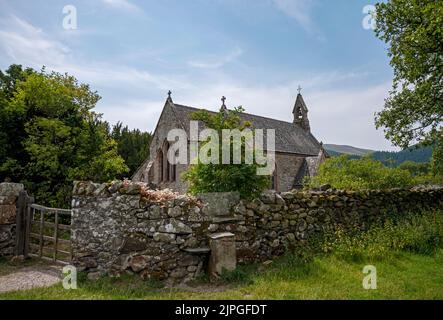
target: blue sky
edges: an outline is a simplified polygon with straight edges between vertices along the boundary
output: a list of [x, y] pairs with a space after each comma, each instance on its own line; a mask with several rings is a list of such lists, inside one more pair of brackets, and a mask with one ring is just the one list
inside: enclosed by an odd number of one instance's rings
[[[247, 112], [289, 121], [299, 84], [309, 109], [312, 131], [322, 142], [344, 144], [375, 149], [394, 150], [392, 146], [374, 126], [374, 112], [380, 110], [391, 86], [392, 73], [384, 44], [375, 38], [373, 31], [362, 28], [363, 7], [377, 1], [365, 0], [179, 0], [146, 1], [132, 0], [54, 0], [44, 1], [0, 0], [0, 68], [5, 70], [12, 62], [39, 69], [44, 65], [50, 70], [69, 73], [87, 83], [103, 97], [96, 109], [111, 123], [121, 121], [131, 127], [150, 131], [154, 128], [169, 89], [173, 91], [173, 100], [178, 103], [215, 110], [219, 109], [221, 96], [226, 95], [228, 108], [243, 105]], [[77, 11], [77, 30], [63, 29], [64, 5], [73, 5]]]

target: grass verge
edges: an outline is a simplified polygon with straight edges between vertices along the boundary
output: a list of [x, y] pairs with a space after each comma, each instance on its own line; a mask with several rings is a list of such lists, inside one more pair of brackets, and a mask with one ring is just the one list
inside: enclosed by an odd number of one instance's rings
[[[87, 281], [82, 273], [79, 277], [78, 290], [66, 290], [59, 284], [46, 288], [0, 294], [0, 299], [237, 299], [400, 299], [443, 299], [443, 211], [434, 211], [420, 214], [409, 214], [386, 221], [382, 224], [374, 226], [365, 232], [357, 234], [346, 234], [340, 231], [334, 235], [329, 235], [320, 241], [315, 249], [311, 255], [302, 254], [303, 259], [296, 255], [289, 254], [276, 260], [271, 264], [266, 266], [259, 264], [240, 267], [233, 272], [225, 274], [217, 284], [209, 284], [204, 279], [187, 288], [161, 288], [158, 284], [141, 280], [138, 276], [126, 275], [119, 278], [102, 278], [95, 282]], [[364, 265], [374, 265], [377, 269], [377, 290], [367, 290], [362, 287]], [[3, 261], [0, 265], [0, 274], [5, 274], [4, 270], [11, 267]]]

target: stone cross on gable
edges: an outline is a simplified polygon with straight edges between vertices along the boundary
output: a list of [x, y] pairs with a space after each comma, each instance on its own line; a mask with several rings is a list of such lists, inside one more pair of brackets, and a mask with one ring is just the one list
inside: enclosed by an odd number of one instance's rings
[[297, 89], [298, 90], [298, 94], [301, 94], [302, 87], [299, 85]]

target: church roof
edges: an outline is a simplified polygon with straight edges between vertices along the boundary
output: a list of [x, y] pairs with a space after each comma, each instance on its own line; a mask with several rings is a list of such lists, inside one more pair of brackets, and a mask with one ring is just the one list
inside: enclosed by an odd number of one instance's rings
[[[265, 137], [264, 138], [265, 150], [266, 148], [266, 129], [275, 129], [275, 152], [289, 153], [312, 156], [318, 156], [321, 146], [321, 145], [313, 135], [299, 126], [293, 123], [255, 115], [241, 112], [240, 117], [242, 121], [249, 121], [252, 125], [252, 129], [263, 129]], [[182, 124], [185, 131], [189, 133], [189, 125], [192, 113], [201, 110], [196, 108], [173, 103], [170, 103], [178, 119]]]

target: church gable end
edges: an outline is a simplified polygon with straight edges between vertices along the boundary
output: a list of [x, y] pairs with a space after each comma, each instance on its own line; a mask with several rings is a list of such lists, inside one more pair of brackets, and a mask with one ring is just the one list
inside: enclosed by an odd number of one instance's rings
[[[241, 120], [250, 122], [255, 129], [263, 129], [265, 133], [267, 129], [275, 129], [275, 141], [276, 163], [277, 170], [273, 173], [273, 183], [270, 187], [280, 191], [287, 191], [301, 186], [306, 175], [311, 175], [317, 171], [312, 168], [317, 167], [325, 158], [320, 156], [322, 150], [322, 146], [310, 131], [310, 125], [308, 117], [308, 110], [301, 94], [299, 93], [296, 100], [293, 111], [294, 118], [293, 122], [287, 122], [246, 113], [240, 113]], [[187, 184], [180, 179], [180, 175], [188, 169], [188, 165], [182, 164], [174, 166], [170, 165], [166, 158], [169, 145], [167, 138], [169, 131], [173, 129], [184, 129], [189, 135], [191, 115], [199, 109], [174, 103], [169, 94], [153, 134], [150, 149], [150, 157], [137, 171], [131, 179], [150, 183], [159, 188], [170, 188], [180, 192], [186, 192]], [[223, 109], [228, 110], [224, 102], [225, 98], [223, 98]], [[204, 125], [199, 126], [199, 130], [204, 129]]]

